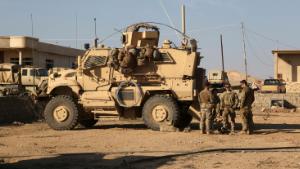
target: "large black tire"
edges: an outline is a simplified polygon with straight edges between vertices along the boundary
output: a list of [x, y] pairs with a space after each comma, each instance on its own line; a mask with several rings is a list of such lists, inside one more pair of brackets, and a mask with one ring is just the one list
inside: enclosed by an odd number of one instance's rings
[[[45, 109], [44, 114], [45, 120], [49, 126], [53, 129], [58, 130], [70, 130], [74, 128], [78, 123], [79, 112], [78, 111], [78, 105], [76, 104], [71, 96], [61, 95], [60, 95], [51, 99], [47, 105]], [[54, 110], [60, 106], [62, 106], [68, 110], [68, 114], [67, 118], [63, 121], [59, 121], [56, 119], [54, 114], [55, 114]]]
[[[180, 110], [178, 105], [176, 101], [171, 97], [170, 97], [163, 95], [154, 95], [147, 100], [143, 107], [142, 112], [142, 117], [146, 125], [153, 130], [157, 131], [160, 130], [163, 125], [169, 125], [175, 127], [178, 122], [180, 113]], [[167, 117], [162, 121], [159, 121], [159, 122], [155, 120], [152, 114], [152, 112], [156, 106], [162, 106], [166, 109], [167, 113]]]

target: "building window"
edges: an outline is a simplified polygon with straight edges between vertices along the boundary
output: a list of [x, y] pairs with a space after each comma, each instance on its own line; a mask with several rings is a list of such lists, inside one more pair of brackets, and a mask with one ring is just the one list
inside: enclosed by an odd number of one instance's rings
[[[33, 58], [23, 58], [22, 61], [22, 65], [31, 66], [33, 65], [32, 62], [33, 64], [32, 59]], [[19, 64], [19, 58], [10, 58], [10, 63], [15, 64]]]
[[32, 58], [23, 58], [22, 63], [22, 65], [31, 66], [33, 65]]
[[283, 78], [282, 74], [277, 74], [277, 79], [282, 79]]
[[46, 59], [46, 69], [50, 69], [54, 67], [54, 61], [50, 59]]
[[0, 63], [4, 63], [4, 52], [2, 51], [0, 51]]
[[15, 64], [19, 64], [19, 58], [10, 58], [10, 63]]
[[27, 76], [27, 69], [23, 69], [22, 72], [22, 76]]

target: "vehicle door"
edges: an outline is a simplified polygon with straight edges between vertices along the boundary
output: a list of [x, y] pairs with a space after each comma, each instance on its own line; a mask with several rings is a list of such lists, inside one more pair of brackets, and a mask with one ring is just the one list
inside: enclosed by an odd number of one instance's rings
[[34, 79], [35, 73], [34, 69], [24, 68], [22, 70], [22, 85], [24, 85], [29, 86], [34, 85]]
[[83, 85], [86, 91], [87, 90], [94, 91], [99, 89], [100, 88], [105, 87], [103, 88], [109, 87], [110, 69], [106, 64], [107, 62], [108, 52], [109, 51], [105, 50], [103, 51], [99, 51], [95, 54], [91, 54], [84, 62], [83, 67], [84, 67], [83, 74]]

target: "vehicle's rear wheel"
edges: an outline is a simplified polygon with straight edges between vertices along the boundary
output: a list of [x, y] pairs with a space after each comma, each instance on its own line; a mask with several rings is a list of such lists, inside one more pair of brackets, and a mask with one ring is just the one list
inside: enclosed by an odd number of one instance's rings
[[45, 109], [44, 114], [45, 120], [49, 126], [53, 129], [58, 130], [70, 130], [74, 128], [78, 123], [78, 117], [79, 115], [78, 110], [78, 106], [73, 100], [71, 96], [61, 95], [59, 95], [50, 100]]
[[176, 101], [171, 97], [166, 96], [162, 95], [157, 95], [150, 97], [146, 102], [143, 107], [142, 113], [142, 117], [146, 125], [153, 130], [159, 130], [166, 125], [176, 127], [177, 122], [179, 118], [180, 109]]

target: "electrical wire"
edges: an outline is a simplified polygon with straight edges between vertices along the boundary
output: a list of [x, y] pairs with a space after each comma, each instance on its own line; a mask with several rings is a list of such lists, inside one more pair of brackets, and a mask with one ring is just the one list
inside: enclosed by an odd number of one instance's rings
[[208, 27], [203, 29], [201, 28], [197, 28], [188, 30], [188, 32], [204, 32], [209, 31], [218, 30], [226, 28], [236, 28], [240, 25], [234, 24], [225, 24], [227, 25], [222, 25], [214, 27]]
[[271, 68], [269, 67], [274, 65], [269, 64], [264, 61], [259, 57], [258, 56], [256, 51], [252, 45], [247, 35], [244, 37], [246, 37], [247, 45], [252, 52], [253, 56], [263, 65], [264, 65], [269, 68]]
[[292, 45], [285, 43], [282, 42], [278, 40], [274, 39], [262, 34], [255, 31], [251, 30], [247, 28], [245, 28], [246, 31], [260, 37], [273, 42], [277, 44], [280, 44], [287, 47], [292, 48], [298, 49], [296, 48], [299, 48]]
[[[164, 12], [169, 21], [169, 22], [174, 29], [175, 27], [175, 25], [170, 16], [168, 13], [168, 12], [162, 0], [159, 0], [160, 5]], [[180, 35], [179, 37], [178, 32], [175, 31], [175, 33], [178, 39], [180, 40]]]

